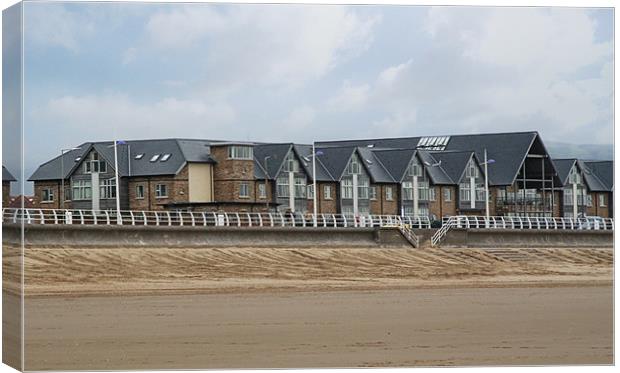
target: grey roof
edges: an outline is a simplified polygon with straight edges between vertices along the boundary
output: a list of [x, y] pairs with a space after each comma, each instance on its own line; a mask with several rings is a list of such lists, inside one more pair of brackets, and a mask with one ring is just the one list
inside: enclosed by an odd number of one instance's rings
[[404, 176], [407, 168], [416, 151], [415, 149], [375, 149], [373, 152], [379, 161], [391, 175], [395, 181], [400, 182]]
[[364, 147], [358, 147], [357, 150], [362, 162], [364, 162], [373, 183], [392, 183], [396, 182], [395, 178], [389, 173], [387, 169], [380, 160], [376, 157], [374, 153], [370, 148]]
[[444, 152], [432, 152], [432, 154], [437, 161], [441, 161], [441, 168], [452, 182], [452, 184], [458, 184], [461, 180], [466, 170], [466, 168], [470, 160], [475, 154], [471, 151], [446, 151]]
[[577, 160], [579, 167], [583, 170], [583, 174], [584, 178], [589, 190], [597, 192], [598, 191], [607, 191], [608, 189], [604, 182], [600, 179], [598, 175], [583, 161]]
[[[163, 139], [155, 139], [153, 140], [141, 140], [127, 141], [123, 144], [117, 145], [119, 173], [122, 177], [132, 176], [175, 175], [188, 162], [216, 163], [210, 155], [209, 140]], [[79, 150], [71, 150], [63, 155], [64, 169], [64, 178], [68, 178], [76, 167], [81, 163], [87, 153], [94, 148], [109, 164], [114, 169], [114, 150], [112, 141], [103, 142], [85, 143], [78, 146]], [[31, 181], [60, 179], [61, 169], [61, 156], [59, 155], [51, 160], [39, 166], [29, 179]], [[161, 161], [162, 154], [171, 154], [167, 161]], [[156, 154], [160, 155], [159, 159], [153, 163], [149, 160]], [[140, 159], [135, 159], [138, 154], [144, 154]]]
[[[280, 144], [261, 144], [254, 146], [253, 155], [254, 153], [255, 162], [259, 162], [263, 166], [263, 170], [266, 169], [270, 179], [275, 178], [283, 163], [289, 151], [292, 147], [292, 143], [284, 143]], [[265, 163], [265, 157], [269, 157], [269, 158]], [[255, 178], [259, 176], [255, 174]], [[260, 178], [264, 179], [264, 175]]]
[[417, 152], [418, 156], [422, 162], [422, 166], [428, 174], [433, 184], [440, 185], [452, 185], [458, 183], [458, 181], [453, 181], [444, 169], [443, 162], [439, 164], [440, 160], [433, 153], [423, 150], [418, 150]]
[[[484, 158], [484, 149], [487, 149], [488, 158], [496, 161], [488, 165], [489, 179], [489, 185], [512, 185], [529, 150], [538, 138], [540, 147], [544, 148], [537, 132], [530, 132], [519, 132], [465, 135], [457, 135], [449, 136], [449, 140], [445, 148], [446, 151], [469, 150], [474, 151], [479, 160]], [[321, 147], [344, 146], [372, 146], [376, 148], [397, 148], [404, 149], [416, 147], [422, 137], [405, 137], [401, 138], [370, 139], [320, 142]]]
[[553, 163], [557, 173], [562, 185], [567, 185], [568, 177], [573, 166], [577, 160], [575, 159], [552, 159]]
[[[304, 168], [307, 175], [310, 175], [311, 179], [313, 177], [312, 164], [312, 145], [298, 144], [294, 144], [293, 147], [294, 151], [303, 159], [301, 163]], [[334, 177], [330, 174], [322, 160], [322, 156], [318, 155], [315, 160], [317, 160], [316, 165], [317, 181], [334, 181]], [[306, 163], [305, 159], [310, 160]]]
[[604, 192], [605, 191], [613, 191], [614, 185], [614, 180], [613, 176], [614, 172], [613, 165], [614, 161], [583, 161], [589, 168], [602, 182], [605, 188]]
[[333, 177], [333, 180], [340, 180], [351, 157], [357, 148], [353, 147], [334, 147], [322, 148], [320, 147], [316, 149], [318, 155], [316, 159], [320, 159], [322, 164], [330, 175]]
[[9, 182], [16, 181], [15, 177], [11, 174], [5, 166], [2, 166], [2, 181], [4, 182], [8, 181]]

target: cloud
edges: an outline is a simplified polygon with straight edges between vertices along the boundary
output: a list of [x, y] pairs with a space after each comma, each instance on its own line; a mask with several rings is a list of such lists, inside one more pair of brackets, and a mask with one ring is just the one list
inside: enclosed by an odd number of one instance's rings
[[79, 50], [79, 40], [84, 37], [91, 35], [94, 31], [94, 24], [91, 18], [87, 17], [82, 17], [68, 10], [63, 6], [59, 6], [53, 3], [29, 4], [24, 7], [24, 35], [27, 40], [39, 46], [50, 47], [61, 47], [75, 52]]
[[388, 66], [378, 74], [372, 85], [369, 101], [373, 103], [373, 109], [384, 111], [384, 118], [375, 122], [375, 128], [386, 126], [394, 135], [415, 133], [426, 134], [454, 132], [455, 127], [459, 132], [525, 130], [538, 130], [556, 138], [560, 132], [569, 141], [582, 142], [585, 135], [591, 141], [609, 142], [613, 121], [611, 58], [613, 49], [611, 43], [595, 41], [596, 24], [584, 9], [496, 8], [466, 8], [444, 7], [430, 9], [426, 20], [425, 29], [432, 43], [428, 50], [403, 62]]
[[370, 92], [370, 85], [368, 84], [352, 85], [349, 81], [345, 81], [338, 92], [328, 102], [328, 106], [339, 111], [352, 111], [362, 109], [367, 102]]
[[137, 56], [137, 49], [133, 47], [129, 47], [123, 54], [122, 59], [122, 63], [123, 65], [127, 65], [135, 61]]
[[84, 133], [88, 134], [88, 141], [109, 139], [115, 136], [123, 138], [138, 138], [153, 137], [154, 132], [159, 137], [184, 137], [211, 138], [219, 136], [225, 138], [230, 136], [229, 125], [237, 118], [234, 109], [225, 103], [210, 103], [196, 99], [184, 100], [171, 97], [150, 103], [142, 103], [134, 101], [124, 94], [106, 94], [108, 95], [64, 96], [50, 100], [45, 106], [32, 112], [32, 120], [54, 123], [62, 133], [68, 134], [64, 141], [70, 143], [84, 141]]
[[320, 78], [337, 66], [367, 50], [373, 39], [374, 26], [380, 21], [380, 17], [363, 17], [351, 9], [338, 6], [325, 6], [251, 5], [216, 7], [208, 5], [176, 7], [172, 10], [159, 12], [151, 16], [146, 26], [147, 38], [154, 48], [198, 55], [196, 51], [202, 48], [208, 55], [202, 55], [205, 68], [212, 81], [218, 79], [225, 82], [258, 83], [270, 86], [297, 87], [309, 80]]

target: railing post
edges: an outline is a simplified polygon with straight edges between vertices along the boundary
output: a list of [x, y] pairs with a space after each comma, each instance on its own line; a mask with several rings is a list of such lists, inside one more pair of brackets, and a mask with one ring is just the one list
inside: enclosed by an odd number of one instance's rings
[[171, 226], [172, 224], [171, 215], [169, 211], [166, 211], [166, 213], [168, 220], [168, 225]]

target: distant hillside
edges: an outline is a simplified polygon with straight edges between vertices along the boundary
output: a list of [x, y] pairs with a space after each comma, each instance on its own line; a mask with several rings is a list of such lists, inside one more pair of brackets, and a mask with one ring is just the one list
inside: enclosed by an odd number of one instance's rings
[[596, 144], [574, 144], [555, 142], [545, 142], [545, 145], [548, 151], [553, 158], [574, 158], [598, 160], [613, 160], [613, 144], [604, 144], [600, 145]]

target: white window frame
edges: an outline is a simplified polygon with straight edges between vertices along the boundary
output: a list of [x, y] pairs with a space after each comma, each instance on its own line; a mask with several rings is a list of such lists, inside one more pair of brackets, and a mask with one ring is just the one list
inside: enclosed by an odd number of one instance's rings
[[168, 188], [167, 184], [161, 183], [157, 183], [155, 189], [155, 197], [158, 199], [168, 198]]
[[299, 176], [295, 176], [294, 179], [294, 188], [295, 198], [306, 198], [306, 194], [307, 184], [305, 177]]
[[309, 184], [308, 186], [307, 184], [307, 189], [306, 196], [307, 194], [307, 199], [312, 200], [314, 199], [313, 184]]
[[249, 185], [249, 183], [247, 182], [240, 182], [239, 187], [239, 198], [245, 198], [243, 199], [250, 198]]
[[378, 186], [374, 185], [370, 187], [369, 192], [369, 199], [372, 200], [377, 200], [377, 187]]
[[430, 187], [429, 190], [428, 194], [429, 196], [429, 201], [436, 201], [436, 194], [435, 187]]
[[245, 145], [229, 145], [228, 148], [228, 159], [237, 160], [253, 160], [253, 147]]
[[287, 176], [281, 176], [276, 179], [277, 198], [288, 198], [289, 196], [289, 180]]
[[607, 207], [605, 199], [605, 194], [598, 194], [599, 207]]
[[342, 199], [353, 199], [353, 181], [350, 179], [346, 178], [341, 181], [341, 191]]
[[105, 179], [101, 180], [100, 187], [100, 198], [103, 199], [115, 199], [116, 197], [116, 183], [115, 178], [108, 178], [110, 179]]
[[266, 185], [265, 183], [259, 183], [258, 186], [258, 190], [259, 198], [261, 199], [265, 199], [267, 198]]
[[72, 184], [72, 201], [92, 200], [92, 184], [90, 180], [74, 180]]
[[324, 199], [327, 200], [332, 200], [332, 190], [331, 185], [324, 185], [323, 189], [324, 191]]
[[49, 203], [54, 202], [54, 192], [53, 188], [44, 188], [40, 191], [42, 191], [41, 200], [42, 203]]
[[443, 189], [443, 193], [444, 201], [447, 202], [451, 202], [452, 200], [452, 189], [447, 187], [446, 187], [444, 188]]
[[393, 201], [393, 190], [392, 186], [388, 186], [386, 187], [385, 188], [385, 195], [386, 201]]
[[137, 186], [136, 184], [135, 195], [135, 199], [144, 199], [144, 193], [145, 187], [144, 189], [144, 184], [138, 184]]

